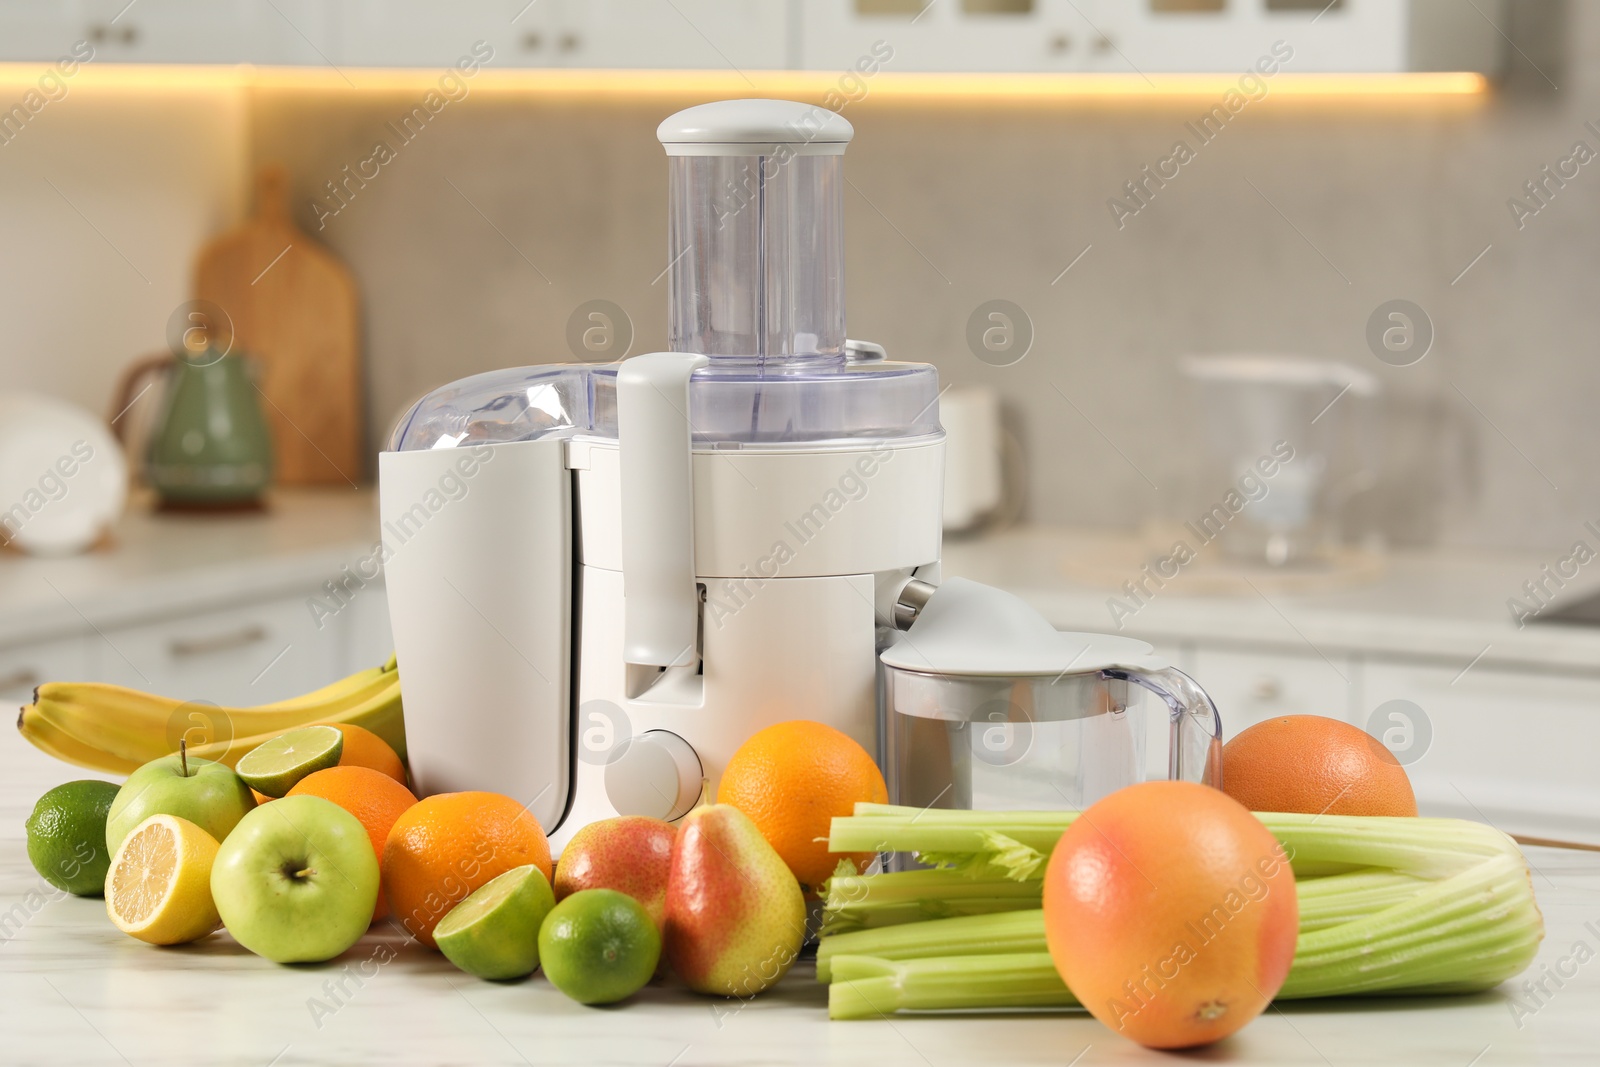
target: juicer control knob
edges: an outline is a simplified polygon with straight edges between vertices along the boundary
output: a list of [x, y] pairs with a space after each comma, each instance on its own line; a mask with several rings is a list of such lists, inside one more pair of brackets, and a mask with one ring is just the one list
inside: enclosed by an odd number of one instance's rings
[[703, 767], [693, 748], [678, 735], [664, 730], [652, 730], [627, 740], [605, 767], [605, 789], [610, 802], [617, 814], [646, 816], [672, 821], [688, 813], [700, 799], [703, 782]]

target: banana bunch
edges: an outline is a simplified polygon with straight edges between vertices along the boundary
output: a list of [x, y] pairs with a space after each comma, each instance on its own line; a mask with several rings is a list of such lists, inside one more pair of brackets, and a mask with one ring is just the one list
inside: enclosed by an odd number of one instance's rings
[[233, 765], [256, 745], [291, 729], [314, 724], [349, 724], [364, 727], [386, 740], [404, 760], [406, 754], [399, 675], [393, 655], [385, 665], [361, 671], [317, 691], [277, 703], [238, 708], [158, 696], [115, 685], [92, 683], [54, 682], [42, 684], [34, 692], [34, 703], [22, 707], [17, 728], [37, 748], [66, 762], [101, 771], [125, 774], [152, 760], [177, 751], [180, 739], [187, 740], [188, 755]]

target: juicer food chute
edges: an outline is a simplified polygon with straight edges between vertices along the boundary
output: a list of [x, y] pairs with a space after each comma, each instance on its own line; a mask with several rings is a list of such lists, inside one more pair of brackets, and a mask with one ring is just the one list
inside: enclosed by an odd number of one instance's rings
[[559, 847], [582, 825], [621, 813], [677, 819], [714, 793], [723, 767], [742, 742], [765, 726], [794, 718], [826, 722], [880, 755], [879, 652], [916, 618], [939, 578], [943, 444], [934, 367], [886, 360], [880, 347], [844, 337], [842, 156], [853, 130], [838, 114], [781, 101], [724, 101], [672, 115], [657, 131], [669, 157], [668, 328], [673, 349], [607, 365], [546, 365], [486, 373], [436, 389], [402, 418], [379, 465], [391, 623], [404, 681], [411, 774], [420, 793], [483, 788], [521, 799]]

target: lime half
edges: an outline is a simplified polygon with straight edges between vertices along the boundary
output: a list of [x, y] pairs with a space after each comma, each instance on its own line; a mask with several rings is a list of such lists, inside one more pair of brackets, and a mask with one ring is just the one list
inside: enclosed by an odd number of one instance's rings
[[261, 793], [274, 798], [283, 798], [293, 786], [311, 774], [337, 765], [342, 754], [343, 734], [334, 726], [318, 725], [289, 731], [259, 745], [243, 756], [236, 765], [236, 773], [251, 787]]
[[661, 953], [660, 931], [642, 905], [626, 894], [611, 889], [587, 889], [566, 896], [548, 915], [539, 933], [539, 952], [545, 975], [558, 989], [581, 1004], [611, 1004], [630, 996], [651, 980]]
[[98, 896], [102, 894], [111, 859], [105, 842], [109, 809], [119, 790], [114, 784], [96, 780], [81, 780], [66, 783], [50, 790], [39, 799], [25, 825], [28, 855], [38, 873], [57, 888], [79, 896]]
[[532, 973], [539, 965], [538, 930], [555, 903], [550, 884], [538, 866], [526, 865], [505, 872], [473, 892], [443, 918], [433, 931], [437, 947], [460, 969], [479, 978], [498, 980], [520, 978]]

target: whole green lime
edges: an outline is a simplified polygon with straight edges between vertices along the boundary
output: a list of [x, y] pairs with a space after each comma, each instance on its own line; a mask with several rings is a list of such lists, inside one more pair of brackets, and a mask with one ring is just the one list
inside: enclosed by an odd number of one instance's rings
[[119, 790], [117, 785], [99, 780], [77, 780], [55, 787], [40, 798], [25, 824], [28, 855], [36, 871], [54, 887], [79, 896], [102, 896], [111, 858], [105, 841], [109, 809]]
[[587, 889], [571, 894], [555, 906], [546, 917], [539, 931], [539, 958], [547, 979], [566, 995], [583, 1004], [608, 1004], [624, 999], [643, 987], [654, 973], [661, 953], [661, 935], [644, 907], [628, 895], [609, 889]]

